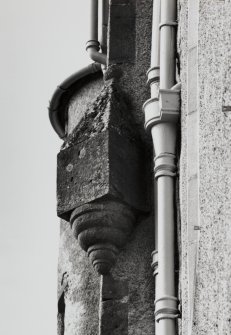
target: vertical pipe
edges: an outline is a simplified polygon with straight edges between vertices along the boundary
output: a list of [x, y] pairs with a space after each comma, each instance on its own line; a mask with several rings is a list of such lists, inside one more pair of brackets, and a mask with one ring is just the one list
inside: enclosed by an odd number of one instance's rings
[[160, 16], [160, 0], [153, 0], [153, 15], [152, 34], [152, 43], [151, 62], [151, 67], [159, 67], [160, 57], [160, 49], [159, 51], [160, 45], [159, 46], [160, 38], [159, 30]]
[[[155, 250], [153, 253], [153, 263], [155, 286], [155, 297], [157, 294], [157, 285], [158, 267], [158, 197], [157, 182], [155, 178], [154, 179], [154, 212], [155, 210], [154, 217], [154, 223], [155, 227], [154, 231], [155, 235]], [[159, 324], [158, 324], [155, 319], [155, 334], [158, 335], [159, 332], [158, 329]]]
[[87, 43], [86, 45], [86, 49], [88, 52], [91, 59], [101, 64], [106, 65], [107, 59], [105, 58], [107, 58], [105, 54], [99, 52], [100, 48], [100, 44], [98, 40], [98, 0], [90, 0], [90, 39]]
[[176, 69], [175, 65], [176, 21], [176, 0], [154, 0], [153, 9], [152, 45], [151, 66], [148, 72], [148, 81], [151, 87], [151, 98], [144, 105], [146, 129], [151, 130], [155, 155], [154, 161], [155, 163], [155, 194], [158, 198], [155, 202], [155, 225], [159, 226], [155, 228], [156, 237], [155, 240], [156, 249], [153, 254], [153, 266], [155, 274], [156, 295], [155, 306], [156, 335], [176, 335], [176, 319], [179, 314], [177, 307], [177, 299], [175, 295], [174, 244], [174, 228], [175, 224], [174, 219], [174, 180], [176, 173], [175, 157], [176, 147], [176, 138], [177, 128], [176, 124], [179, 113], [179, 95], [178, 86], [174, 87], [175, 81], [175, 73]]
[[[151, 92], [151, 98], [158, 99], [159, 93], [159, 86], [160, 64], [160, 37], [159, 30], [161, 7], [160, 0], [153, 0], [153, 14], [152, 18], [153, 22], [152, 27], [152, 40], [151, 63], [151, 67], [148, 73], [149, 81]], [[157, 293], [158, 262], [158, 197], [157, 182], [154, 177], [154, 212], [155, 218], [154, 216], [155, 234], [155, 249], [152, 254], [153, 260], [152, 266], [154, 271], [155, 289], [155, 297]], [[160, 325], [155, 321], [155, 334], [159, 334], [158, 326]]]
[[158, 268], [159, 273], [158, 276], [158, 294], [157, 298], [168, 295], [169, 296], [175, 296], [174, 266], [174, 180], [172, 177], [164, 176], [160, 176], [158, 179], [158, 243], [159, 247], [158, 252], [159, 263]]
[[[177, 308], [177, 300], [175, 296], [174, 246], [174, 228], [175, 224], [174, 219], [174, 186], [175, 168], [176, 124], [171, 122], [166, 122], [152, 127], [153, 142], [157, 141], [158, 152], [155, 159], [156, 163], [156, 173], [158, 193], [158, 267], [156, 307], [156, 316], [159, 321], [159, 335], [176, 335], [176, 323], [175, 319], [178, 313]], [[160, 89], [170, 89], [175, 83], [175, 73], [176, 69], [175, 65], [176, 21], [176, 0], [161, 0], [160, 45]], [[155, 133], [159, 133], [160, 137], [158, 141]], [[155, 127], [159, 127], [159, 131], [155, 131]]]
[[90, 40], [93, 41], [98, 41], [98, 0], [90, 0]]
[[160, 36], [159, 32], [160, 16], [161, 3], [160, 0], [153, 0], [153, 15], [152, 36], [152, 41], [151, 62], [151, 66], [148, 72], [148, 81], [150, 85], [151, 93], [151, 98], [155, 98], [158, 99], [159, 92], [160, 66]]
[[101, 14], [100, 31], [101, 29], [100, 36], [100, 43], [102, 51], [102, 52], [106, 54], [107, 52], [107, 35], [108, 21], [108, 17], [109, 5], [108, 0], [100, 0], [100, 10]]
[[175, 63], [176, 28], [175, 30], [176, 23], [176, 0], [161, 0], [161, 13], [160, 36], [160, 52], [161, 56], [160, 61], [161, 74], [160, 79], [160, 89], [170, 89], [175, 83], [175, 70], [176, 72]]

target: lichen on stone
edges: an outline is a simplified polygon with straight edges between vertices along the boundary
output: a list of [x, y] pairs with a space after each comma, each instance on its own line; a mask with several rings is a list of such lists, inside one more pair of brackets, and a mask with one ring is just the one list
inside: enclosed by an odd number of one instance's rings
[[88, 108], [80, 122], [74, 129], [72, 133], [67, 137], [61, 149], [67, 148], [93, 137], [98, 134], [110, 129], [114, 130], [121, 135], [125, 135], [133, 141], [137, 139], [137, 131], [135, 131], [136, 126], [135, 125], [131, 113], [129, 113], [130, 108], [127, 103], [123, 93], [115, 82], [114, 80], [107, 80], [99, 95]]

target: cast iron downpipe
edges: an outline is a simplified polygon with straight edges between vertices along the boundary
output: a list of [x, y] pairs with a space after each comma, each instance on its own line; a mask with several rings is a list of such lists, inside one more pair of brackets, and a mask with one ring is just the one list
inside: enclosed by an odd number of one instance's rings
[[[160, 21], [161, 7], [160, 0], [154, 0], [153, 4], [152, 39], [151, 65], [151, 66], [147, 74], [148, 76], [148, 83], [150, 86], [151, 93], [151, 97], [158, 101], [159, 92], [160, 72], [160, 40], [159, 27]], [[157, 185], [157, 181], [154, 177], [154, 211], [155, 215], [154, 220], [155, 242], [155, 249], [152, 254], [153, 261], [152, 262], [153, 274], [155, 282], [155, 293], [157, 288], [158, 264], [158, 200]], [[159, 334], [158, 327], [159, 323], [155, 321], [155, 334], [157, 335]]]
[[[100, 48], [100, 44], [98, 40], [98, 0], [90, 0], [91, 23], [90, 32], [90, 39], [87, 43], [86, 45], [86, 49], [88, 52], [91, 59], [101, 64], [106, 65], [106, 61], [107, 59], [106, 54], [101, 53], [99, 52]], [[105, 0], [102, 3], [102, 22], [104, 21], [105, 17]], [[102, 35], [104, 35], [103, 32]]]
[[176, 0], [154, 0], [153, 15], [152, 55], [151, 68], [148, 72], [148, 78], [151, 88], [151, 98], [144, 104], [145, 120], [146, 129], [151, 132], [153, 143], [155, 159], [154, 157], [157, 201], [156, 200], [157, 219], [155, 232], [157, 233], [156, 249], [153, 254], [153, 265], [155, 274], [156, 290], [155, 309], [156, 331], [156, 335], [176, 335], [176, 319], [179, 315], [178, 306], [178, 301], [175, 295], [175, 289], [174, 248], [175, 243], [174, 238], [175, 217], [174, 212], [175, 207], [174, 200], [174, 188], [176, 172], [176, 147], [177, 125], [179, 116], [180, 100], [180, 94], [179, 85], [175, 86], [175, 78], [176, 66], [175, 62], [176, 42]]
[[[100, 48], [100, 44], [98, 41], [98, 0], [90, 0], [91, 4], [90, 32], [90, 39], [87, 43], [87, 50], [90, 56], [95, 62], [85, 67], [78, 71], [74, 74], [69, 77], [60, 84], [55, 91], [52, 97], [48, 108], [49, 112], [49, 118], [52, 126], [55, 131], [62, 140], [66, 136], [65, 129], [65, 106], [67, 106], [70, 99], [73, 93], [77, 91], [74, 89], [79, 81], [84, 78], [90, 76], [95, 73], [102, 70], [101, 69], [102, 64], [104, 70], [106, 63], [106, 54], [100, 53], [98, 51]], [[107, 19], [108, 21], [108, 0], [101, 0], [101, 13], [102, 18], [101, 31], [101, 36], [102, 50], [106, 51]]]

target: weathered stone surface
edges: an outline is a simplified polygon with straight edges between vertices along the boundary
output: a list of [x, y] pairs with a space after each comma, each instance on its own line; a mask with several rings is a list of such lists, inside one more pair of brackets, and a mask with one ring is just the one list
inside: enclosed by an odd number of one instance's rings
[[103, 77], [101, 72], [97, 72], [99, 73], [94, 74], [94, 78], [90, 82], [86, 82], [79, 87], [78, 88], [76, 93], [74, 93], [70, 101], [67, 111], [67, 117], [68, 121], [66, 124], [67, 134], [73, 133], [72, 132], [76, 126], [80, 122], [84, 115], [86, 111], [92, 103], [97, 97], [100, 93], [104, 85]]
[[[128, 335], [154, 334], [154, 280], [152, 276], [151, 261], [151, 253], [154, 248], [154, 232], [153, 217], [148, 218], [139, 217], [139, 223], [135, 228], [128, 242], [122, 250], [112, 271], [114, 279], [127, 283], [129, 292], [127, 307], [128, 319], [128, 325], [127, 329]], [[62, 272], [67, 272], [69, 280], [68, 290], [65, 294], [65, 335], [96, 335], [99, 331], [99, 321], [98, 316], [100, 291], [99, 280], [85, 254], [73, 236], [73, 232], [69, 224], [62, 220], [61, 226], [59, 272], [61, 278]], [[123, 93], [126, 107], [124, 111], [127, 117], [132, 116], [135, 122], [129, 131], [132, 140], [137, 130], [142, 139], [149, 143], [144, 130], [144, 118], [142, 110], [142, 103], [149, 98], [149, 89], [146, 85], [146, 71], [149, 67], [150, 63], [152, 0], [134, 1], [136, 10], [136, 25], [134, 31], [136, 49], [134, 59], [131, 63], [115, 64], [117, 68], [110, 79], [114, 79]], [[79, 144], [84, 139], [88, 138], [85, 132], [80, 124], [84, 124], [84, 116], [87, 109], [81, 112], [83, 117], [81, 120], [78, 114], [79, 110], [77, 100], [80, 96], [77, 94], [72, 100], [68, 118], [68, 128], [71, 135], [65, 144], [66, 148], [71, 147], [73, 138], [73, 146]], [[152, 155], [150, 150], [149, 155], [144, 154], [143, 163], [148, 169], [148, 179], [145, 183], [151, 187], [152, 173]], [[89, 111], [92, 104], [91, 93], [91, 88], [83, 99]], [[128, 134], [121, 121], [117, 128]], [[73, 129], [79, 127], [83, 130], [77, 135]], [[92, 134], [99, 126], [94, 127], [97, 123], [93, 123]], [[122, 159], [119, 154], [117, 149], [118, 160]], [[127, 173], [123, 167], [120, 172]], [[141, 195], [143, 198], [145, 192], [141, 191]], [[75, 133], [77, 137], [71, 137]]]
[[198, 71], [199, 77], [199, 153], [199, 172], [200, 184], [199, 189], [200, 227], [197, 268], [196, 272], [195, 305], [192, 334], [230, 334], [230, 326], [231, 302], [229, 298], [231, 293], [231, 284], [230, 280], [231, 274], [231, 226], [230, 222], [231, 212], [231, 176], [230, 171], [231, 119], [222, 112], [222, 98], [224, 87], [223, 68], [227, 54], [230, 53], [230, 32], [224, 24], [226, 20], [230, 21], [231, 9], [231, 1], [199, 1]]
[[154, 334], [155, 323], [154, 312], [154, 301], [155, 297], [154, 280], [151, 267], [151, 256], [154, 246], [154, 231], [153, 216], [148, 219], [144, 220], [137, 226], [129, 243], [127, 243], [123, 251], [119, 254], [117, 262], [112, 271], [113, 278], [119, 280], [127, 280], [129, 289], [128, 310], [128, 335], [137, 335], [146, 334], [150, 335]]
[[98, 329], [99, 325], [98, 318], [99, 296], [100, 288], [99, 279], [88, 259], [85, 253], [81, 248], [75, 238], [68, 222], [61, 220], [60, 233], [59, 273], [58, 284], [59, 296], [63, 288], [61, 285], [64, 275], [66, 278], [67, 286], [64, 292], [65, 306], [65, 330], [64, 335], [94, 335], [98, 334]]
[[[147, 79], [145, 74], [150, 66], [151, 35], [152, 27], [151, 23], [152, 17], [152, 0], [124, 0], [111, 2], [123, 12], [125, 3], [133, 9], [131, 11], [135, 10], [135, 26], [133, 31], [126, 42], [127, 44], [124, 49], [117, 48], [117, 42], [118, 36], [123, 39], [124, 37], [124, 32], [122, 31], [119, 36], [118, 31], [119, 27], [116, 21], [113, 28], [110, 32], [110, 37], [109, 44], [114, 47], [109, 50], [108, 60], [109, 62], [109, 66], [107, 70], [110, 72], [110, 68], [116, 65], [118, 70], [119, 68], [121, 73], [120, 78], [117, 78], [117, 84], [121, 87], [122, 91], [126, 93], [126, 97], [131, 107], [130, 111], [137, 125], [142, 138], [148, 142], [152, 137], [148, 138], [144, 130], [144, 116], [142, 110], [142, 105], [150, 96], [149, 88], [146, 84]], [[135, 46], [135, 51], [133, 55], [133, 60], [128, 61], [124, 60], [120, 61], [117, 60], [118, 52], [122, 52], [127, 49], [132, 50]], [[136, 41], [133, 43], [133, 35]], [[121, 3], [121, 6], [117, 5]]]
[[148, 201], [148, 190], [146, 179], [145, 152], [141, 141], [135, 132], [135, 127], [129, 114], [129, 109], [114, 84], [109, 84], [103, 91], [86, 113], [79, 125], [67, 139], [63, 150], [61, 150], [58, 156], [57, 191], [58, 201], [57, 210], [60, 217], [69, 220], [70, 214], [73, 209], [83, 204], [93, 201], [98, 200], [103, 197], [114, 198], [126, 203], [137, 211], [147, 211], [149, 206]]
[[58, 158], [57, 183], [58, 187], [57, 196], [57, 207], [58, 215], [63, 218], [70, 219], [70, 214], [75, 208], [79, 206], [107, 195], [109, 191], [109, 167], [108, 156], [109, 152], [108, 141], [108, 131], [103, 134], [100, 134], [91, 139], [85, 141], [75, 145], [60, 152]]
[[110, 28], [109, 33], [111, 37], [109, 40], [108, 52], [109, 64], [120, 63], [124, 63], [135, 62], [135, 11], [136, 2], [129, 0], [121, 0], [119, 1], [115, 0], [111, 0], [110, 5]]
[[177, 42], [178, 46], [177, 49], [179, 56], [179, 79], [181, 82], [181, 135], [178, 154], [179, 170], [179, 185], [177, 188], [177, 233], [179, 264], [179, 277], [178, 296], [181, 306], [181, 319], [178, 319], [178, 324], [179, 334], [186, 334], [182, 332], [186, 330], [189, 324], [188, 315], [189, 308], [188, 303], [188, 282], [187, 251], [187, 205], [188, 201], [187, 182], [187, 157], [188, 159], [187, 150], [187, 130], [188, 96], [188, 74], [187, 76], [188, 63], [188, 0], [178, 0], [178, 30], [177, 34], [178, 38]]
[[64, 274], [62, 279], [61, 282], [61, 287], [59, 291], [58, 298], [58, 306], [57, 325], [57, 331], [58, 335], [64, 335], [65, 331], [65, 290], [67, 289], [68, 285], [65, 274]]
[[101, 319], [100, 330], [99, 335], [127, 335], [128, 333], [128, 308], [127, 303], [125, 300], [124, 302], [118, 301], [114, 300], [116, 301], [103, 301], [101, 304]]
[[[230, 244], [230, 212], [230, 188], [230, 146], [230, 86], [230, 0], [199, 1], [189, 0], [178, 0], [178, 44], [180, 75], [182, 86], [181, 143], [179, 143], [179, 168], [178, 216], [178, 241], [180, 273], [179, 278], [179, 296], [182, 308], [182, 318], [179, 322], [179, 334], [229, 334], [231, 309], [229, 297], [231, 293], [230, 282]], [[150, 265], [150, 255], [154, 247], [154, 235], [153, 218], [141, 222], [135, 229], [130, 241], [121, 252], [112, 272], [114, 279], [128, 283], [128, 326], [127, 330], [129, 335], [154, 334], [153, 302], [154, 298], [154, 282]], [[62, 228], [60, 252], [60, 274], [67, 270], [70, 282], [65, 297], [65, 314], [66, 326], [65, 335], [98, 334], [98, 298], [100, 293], [98, 280], [83, 252], [74, 238], [67, 222], [62, 222]], [[136, 49], [134, 58], [130, 58], [128, 48], [124, 49], [129, 63], [119, 59], [118, 50], [111, 48], [109, 55], [109, 68], [106, 74], [108, 80], [113, 78], [126, 94], [130, 112], [133, 116], [143, 139], [148, 140], [143, 130], [142, 104], [149, 96], [149, 89], [144, 85], [150, 57], [151, 15], [151, 0], [134, 1], [136, 7], [135, 36]], [[88, 134], [100, 133], [97, 122], [90, 123], [93, 128], [81, 129], [81, 133], [73, 132], [76, 125], [81, 123], [75, 96], [68, 122], [69, 132], [73, 133], [65, 144], [67, 149], [75, 151], [74, 147], [82, 149], [80, 141], [97, 141]], [[114, 304], [114, 295], [113, 290], [106, 295], [109, 299], [105, 305], [105, 318], [109, 319], [118, 308]], [[114, 48], [118, 33], [111, 29], [110, 43]], [[199, 247], [195, 242], [195, 234], [199, 236]], [[150, 165], [149, 159], [145, 158], [145, 164]], [[121, 2], [114, 0], [114, 5]]]
[[[67, 277], [68, 288], [65, 292], [65, 335], [98, 335], [99, 321], [98, 315], [99, 311], [100, 287], [99, 277], [95, 272], [86, 255], [74, 237], [69, 223], [61, 219], [60, 249], [59, 264], [59, 283], [61, 283], [62, 277], [65, 272]], [[151, 255], [154, 245], [154, 233], [153, 218], [144, 220], [136, 227], [130, 240], [119, 255], [117, 262], [113, 270], [113, 277], [115, 280], [124, 281], [128, 283], [129, 296], [128, 301], [128, 335], [154, 334], [154, 281], [150, 265], [151, 259]]]
[[125, 244], [133, 229], [133, 226], [135, 222], [135, 216], [130, 208], [117, 201], [107, 200], [83, 205], [77, 208], [72, 212], [70, 220], [74, 235], [78, 241], [83, 250], [85, 250], [88, 254], [94, 267], [99, 274], [107, 274], [115, 263], [118, 254], [120, 250]]
[[231, 53], [230, 42], [230, 23], [231, 5], [230, 1], [187, 1], [181, 0], [179, 8], [179, 48], [181, 64], [182, 99], [182, 123], [181, 128], [182, 138], [180, 170], [180, 204], [182, 225], [181, 230], [180, 268], [181, 272], [180, 281], [182, 308], [182, 320], [180, 324], [180, 334], [229, 334], [231, 306], [229, 297], [231, 292], [230, 279], [231, 272], [230, 253], [231, 240], [230, 235], [231, 198], [230, 193], [230, 116], [228, 110], [224, 107], [230, 105], [230, 57]]
[[111, 276], [103, 276], [101, 279], [101, 296], [99, 317], [100, 321], [99, 330], [99, 335], [128, 335], [128, 282], [125, 280], [116, 280]]

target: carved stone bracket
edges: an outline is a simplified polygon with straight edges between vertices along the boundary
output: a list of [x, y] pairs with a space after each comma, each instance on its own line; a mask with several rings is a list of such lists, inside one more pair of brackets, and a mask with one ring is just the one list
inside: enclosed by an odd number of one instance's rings
[[70, 222], [75, 236], [92, 261], [94, 268], [101, 274], [107, 274], [115, 262], [118, 252], [125, 244], [134, 226], [136, 215], [148, 211], [149, 205], [147, 188], [145, 160], [144, 156], [145, 152], [143, 145], [140, 139], [135, 125], [131, 118], [131, 113], [123, 98], [123, 94], [111, 80], [105, 87], [99, 96], [86, 112], [83, 119], [66, 141], [58, 156], [57, 191], [58, 204], [57, 208], [58, 216]]
[[132, 231], [135, 220], [135, 216], [132, 210], [127, 206], [121, 203], [114, 201], [104, 201], [97, 203], [86, 204], [75, 209], [72, 213], [70, 221], [74, 235], [78, 240], [81, 247], [87, 252], [94, 267], [99, 274], [106, 274], [114, 264], [119, 251], [125, 244], [129, 235]]

